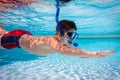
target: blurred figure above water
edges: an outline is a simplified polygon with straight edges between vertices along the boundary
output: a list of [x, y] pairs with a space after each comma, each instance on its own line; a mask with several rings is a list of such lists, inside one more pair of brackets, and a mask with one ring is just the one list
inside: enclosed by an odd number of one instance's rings
[[[34, 3], [40, 5], [40, 4], [47, 5], [55, 5], [55, 4], [48, 2], [43, 2], [36, 0], [0, 0], [0, 12], [13, 12], [15, 11], [11, 8], [13, 8], [26, 7]], [[61, 7], [62, 6], [66, 3], [72, 1], [70, 0], [59, 0], [60, 2]]]

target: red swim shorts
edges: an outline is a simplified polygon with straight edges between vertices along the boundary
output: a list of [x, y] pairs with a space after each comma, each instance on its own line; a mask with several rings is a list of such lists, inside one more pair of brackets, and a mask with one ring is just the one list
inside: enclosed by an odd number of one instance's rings
[[33, 35], [29, 32], [24, 30], [14, 30], [5, 34], [1, 37], [1, 44], [3, 48], [9, 49], [16, 48], [20, 48], [19, 44], [19, 40], [22, 35], [24, 34]]

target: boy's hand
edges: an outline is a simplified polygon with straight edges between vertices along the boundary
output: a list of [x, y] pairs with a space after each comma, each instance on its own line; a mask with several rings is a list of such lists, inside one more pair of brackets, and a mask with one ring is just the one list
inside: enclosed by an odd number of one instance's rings
[[113, 54], [115, 52], [112, 50], [109, 50], [105, 51], [99, 51], [95, 52], [97, 58], [98, 57], [104, 57], [110, 54]]

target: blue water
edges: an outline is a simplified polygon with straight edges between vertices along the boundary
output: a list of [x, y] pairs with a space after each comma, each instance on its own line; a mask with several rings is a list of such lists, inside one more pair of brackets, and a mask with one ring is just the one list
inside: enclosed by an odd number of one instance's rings
[[[28, 52], [22, 49], [18, 49], [6, 50], [0, 49], [0, 80], [120, 80], [120, 38], [89, 38], [83, 39], [85, 38], [81, 38], [77, 40], [79, 44], [78, 48], [87, 50], [92, 51], [102, 50], [106, 50], [110, 49], [115, 51], [115, 54], [113, 54], [103, 58], [91, 58], [85, 59], [74, 56], [65, 56], [58, 53], [51, 54], [46, 56], [40, 55], [36, 55], [33, 53]], [[115, 36], [120, 34], [120, 0], [75, 0], [65, 5], [67, 6], [65, 6], [61, 7], [60, 19], [69, 19], [75, 21], [76, 24], [78, 28], [77, 32], [82, 36], [101, 35], [111, 35]], [[32, 4], [27, 7], [12, 8], [10, 8], [14, 10], [14, 12], [0, 12], [0, 22], [4, 27], [5, 29], [9, 31], [15, 29], [22, 29], [30, 31], [33, 35], [39, 36], [44, 35], [54, 35], [55, 33], [55, 25], [56, 27], [55, 18], [55, 13], [56, 9], [55, 6], [47, 5], [42, 5]], [[49, 0], [50, 3], [55, 3], [55, 1], [53, 0]], [[42, 0], [40, 1], [48, 2], [48, 0]]]

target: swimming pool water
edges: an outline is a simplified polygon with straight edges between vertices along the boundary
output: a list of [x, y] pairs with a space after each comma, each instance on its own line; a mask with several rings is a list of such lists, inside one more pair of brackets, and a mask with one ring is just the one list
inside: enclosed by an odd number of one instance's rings
[[41, 56], [35, 55], [31, 53], [25, 51], [21, 49], [5, 50], [0, 50], [1, 51], [0, 56], [0, 80], [119, 80], [120, 78], [120, 49], [119, 51], [120, 43], [120, 39], [79, 39], [78, 42], [79, 42], [79, 46], [78, 48], [84, 49], [92, 51], [101, 50], [105, 50], [110, 49], [115, 50], [115, 54], [107, 56], [108, 57], [100, 58], [82, 59], [82, 58], [70, 56], [64, 56], [60, 54], [57, 53], [46, 56]]
[[[61, 7], [60, 18], [61, 19], [69, 19], [75, 21], [76, 24], [78, 29], [77, 31], [80, 35], [80, 37], [77, 41], [79, 44], [78, 48], [93, 51], [102, 50], [106, 50], [110, 49], [115, 51], [115, 54], [113, 54], [103, 58], [91, 58], [85, 59], [74, 56], [65, 56], [58, 53], [56, 53], [48, 55], [36, 55], [33, 53], [28, 52], [22, 49], [18, 49], [6, 50], [0, 49], [0, 80], [120, 80], [120, 37], [119, 39], [120, 33], [120, 0], [75, 0], [65, 5], [67, 6], [65, 6]], [[16, 11], [9, 13], [11, 12], [0, 12], [0, 24], [2, 24], [6, 30], [10, 31], [14, 29], [22, 29], [30, 31], [33, 35], [39, 36], [44, 35], [54, 35], [55, 33], [55, 25], [56, 27], [55, 18], [55, 14], [56, 10], [55, 6], [41, 4], [41, 5], [36, 4], [32, 4], [27, 7], [11, 8]], [[81, 38], [81, 36], [92, 36], [95, 35], [99, 37], [101, 35], [107, 35], [105, 36], [114, 35], [112, 36], [119, 35], [115, 38]], [[48, 1], [54, 3], [56, 2], [54, 0], [50, 0]], [[47, 2], [48, 0], [39, 0], [42, 1]]]

